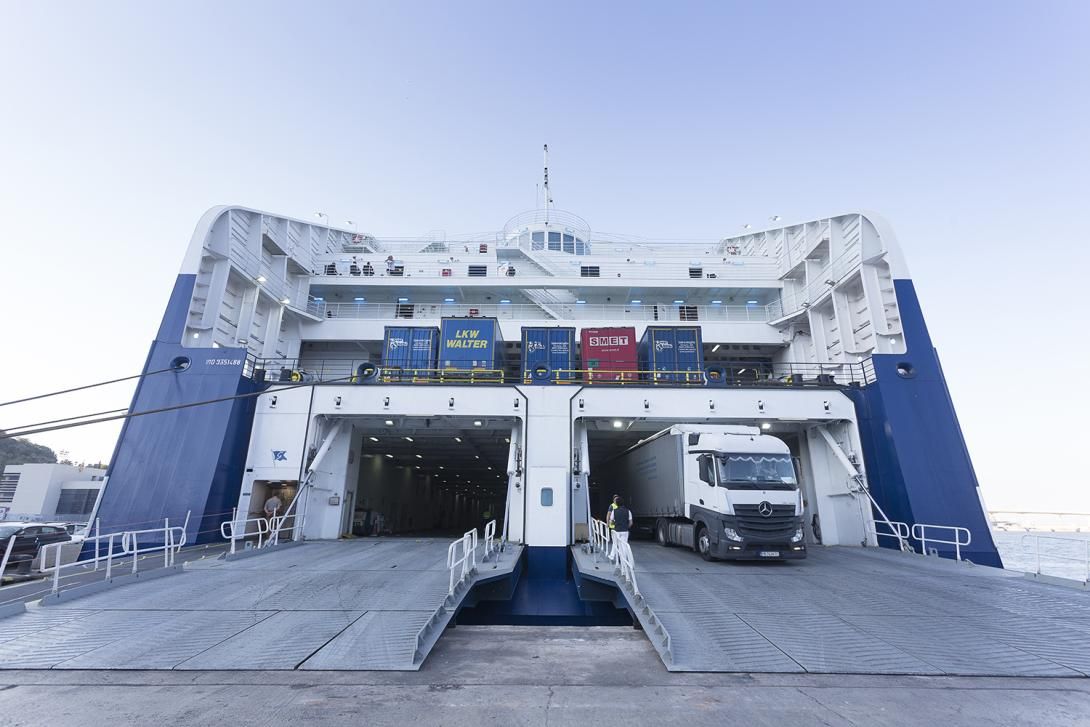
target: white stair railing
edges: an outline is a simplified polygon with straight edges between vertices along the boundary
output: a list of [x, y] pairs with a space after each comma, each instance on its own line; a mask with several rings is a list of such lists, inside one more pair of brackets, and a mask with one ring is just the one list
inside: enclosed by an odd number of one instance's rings
[[632, 590], [634, 596], [638, 598], [641, 596], [636, 580], [634, 569], [634, 560], [631, 548], [627, 540], [621, 539], [614, 539], [613, 544], [613, 550], [614, 560], [618, 572], [621, 578], [628, 583]]
[[454, 541], [448, 546], [447, 565], [450, 572], [448, 596], [453, 599], [456, 589], [476, 571], [476, 549], [478, 542], [477, 529], [466, 532], [461, 538]]

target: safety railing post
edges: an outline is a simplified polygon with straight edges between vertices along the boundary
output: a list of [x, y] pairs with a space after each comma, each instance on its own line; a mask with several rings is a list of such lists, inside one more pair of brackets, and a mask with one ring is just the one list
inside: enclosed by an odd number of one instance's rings
[[170, 545], [169, 543], [170, 535], [169, 518], [164, 518], [163, 546], [164, 562], [164, 567], [169, 567], [169, 549]]
[[[58, 593], [59, 589], [60, 564], [61, 556], [61, 544], [59, 543], [55, 545], [54, 573], [53, 576], [52, 593], [54, 594]], [[43, 561], [45, 557], [43, 554]]]
[[101, 518], [96, 517], [95, 522], [95, 533], [94, 566], [93, 570], [97, 571], [99, 567], [99, 562], [100, 558], [99, 554], [100, 536], [101, 536], [100, 529]]
[[136, 531], [131, 531], [132, 560], [132, 572], [134, 575], [137, 571], [138, 565], [138, 553], [139, 549], [138, 544], [138, 539]]
[[0, 561], [0, 577], [6, 570], [11, 552], [15, 544], [15, 537], [9, 537], [7, 546], [3, 557]]
[[114, 534], [110, 534], [108, 538], [108, 548], [106, 562], [106, 581], [111, 580], [114, 539]]

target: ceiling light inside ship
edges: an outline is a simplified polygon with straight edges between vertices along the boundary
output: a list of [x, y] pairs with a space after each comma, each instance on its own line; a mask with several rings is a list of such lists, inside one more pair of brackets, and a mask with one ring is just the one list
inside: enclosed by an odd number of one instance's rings
[[616, 428], [622, 428], [624, 423], [620, 420], [614, 420], [613, 423], [613, 427]]

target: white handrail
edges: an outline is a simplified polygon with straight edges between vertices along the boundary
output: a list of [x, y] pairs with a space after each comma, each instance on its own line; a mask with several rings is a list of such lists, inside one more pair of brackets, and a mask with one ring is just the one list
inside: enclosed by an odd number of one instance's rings
[[[270, 524], [268, 518], [258, 517], [239, 521], [235, 519], [222, 522], [220, 527], [221, 535], [226, 539], [230, 540], [230, 554], [236, 554], [236, 540], [240, 537], [245, 538], [250, 524], [254, 524], [258, 539], [257, 548], [264, 547], [264, 538], [270, 531]], [[238, 531], [241, 525], [241, 537]]]
[[[454, 541], [448, 546], [447, 565], [450, 572], [448, 596], [453, 597], [457, 586], [467, 579], [476, 569], [476, 549], [478, 540], [477, 531], [475, 529], [466, 532], [461, 538]], [[455, 570], [460, 567], [460, 572], [456, 580]], [[460, 556], [458, 554], [460, 545]]]
[[1090, 539], [1069, 538], [1053, 535], [1044, 535], [1028, 533], [1022, 536], [1023, 552], [1028, 551], [1028, 540], [1032, 538], [1033, 546], [1033, 554], [1035, 558], [1035, 574], [1042, 575], [1040, 540], [1044, 539], [1050, 541], [1062, 542], [1066, 545], [1081, 544], [1084, 549], [1083, 555], [1079, 556], [1068, 555], [1055, 552], [1048, 553], [1046, 557], [1073, 562], [1081, 563], [1085, 582], [1090, 582]]
[[[93, 559], [96, 571], [100, 560], [101, 543], [105, 540], [107, 548], [105, 580], [111, 580], [113, 560], [132, 557], [132, 573], [137, 573], [140, 556], [149, 553], [162, 551], [164, 555], [164, 567], [172, 565], [175, 561], [176, 554], [187, 542], [186, 532], [191, 513], [187, 512], [184, 525], [180, 526], [169, 526], [169, 518], [165, 519], [163, 527], [102, 534], [86, 538], [78, 543], [81, 549], [88, 543], [93, 543], [95, 554]], [[53, 574], [52, 594], [58, 593], [60, 576], [62, 570], [86, 565], [90, 559], [84, 561], [78, 560], [65, 564], [60, 563], [63, 546], [68, 545], [71, 541], [46, 544], [40, 550], [41, 563], [40, 572]], [[140, 547], [139, 536], [157, 534], [162, 536], [162, 543]], [[45, 566], [49, 561], [50, 548], [53, 548], [53, 566]]]
[[[904, 546], [910, 536], [911, 531], [908, 524], [900, 521], [878, 520], [872, 520], [867, 528], [868, 533], [878, 537], [886, 537], [896, 539], [904, 550]], [[889, 527], [889, 532], [882, 532], [877, 529], [880, 524]]]
[[613, 543], [613, 549], [617, 566], [620, 576], [628, 582], [632, 589], [634, 596], [640, 597], [640, 592], [637, 585], [634, 570], [634, 560], [631, 548], [627, 540], [619, 539], [615, 539]]
[[494, 519], [485, 524], [484, 535], [484, 547], [483, 558], [488, 559], [493, 552], [500, 553], [495, 544], [495, 534], [497, 523]]
[[609, 548], [611, 541], [612, 531], [604, 521], [597, 519], [592, 519], [591, 524], [591, 549], [594, 556], [594, 562], [597, 563], [599, 553], [604, 553], [611, 561], [614, 557]]
[[[915, 523], [911, 529], [912, 538], [920, 542], [923, 554], [928, 554], [927, 543], [954, 545], [957, 560], [961, 561], [961, 548], [971, 544], [971, 533], [967, 528], [956, 526], [939, 525], [924, 523]], [[953, 532], [953, 540], [927, 535], [928, 528]], [[963, 541], [961, 535], [965, 536]]]

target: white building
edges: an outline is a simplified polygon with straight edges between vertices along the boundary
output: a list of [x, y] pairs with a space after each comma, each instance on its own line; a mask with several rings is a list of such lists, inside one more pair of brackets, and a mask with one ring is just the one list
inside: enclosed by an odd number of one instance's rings
[[0, 512], [7, 508], [6, 520], [67, 520], [77, 522], [85, 521], [93, 509], [102, 487], [106, 470], [62, 464], [26, 464], [6, 466], [0, 478]]

